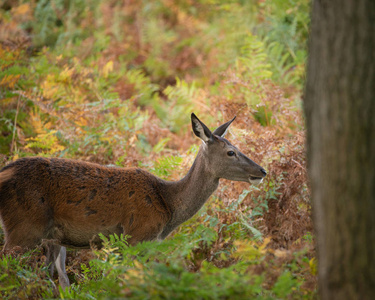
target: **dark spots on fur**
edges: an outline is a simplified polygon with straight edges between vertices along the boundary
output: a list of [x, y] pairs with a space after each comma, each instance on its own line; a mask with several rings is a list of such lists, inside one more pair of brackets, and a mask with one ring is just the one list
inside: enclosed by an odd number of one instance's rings
[[139, 174], [141, 173], [141, 169], [136, 169], [136, 173]]
[[88, 216], [92, 215], [97, 213], [97, 211], [93, 209], [89, 208], [91, 207], [87, 207], [85, 208], [86, 212], [85, 215]]
[[100, 168], [96, 168], [95, 170], [97, 175], [100, 175], [101, 173], [101, 169]]
[[79, 167], [78, 166], [74, 166], [73, 170], [76, 174], [79, 170]]
[[129, 227], [133, 224], [134, 220], [134, 214], [131, 214], [131, 216], [129, 222]]
[[145, 199], [147, 203], [147, 204], [152, 205], [152, 201], [150, 196], [148, 194]]
[[94, 199], [97, 193], [97, 190], [95, 189], [91, 190], [89, 193], [88, 200], [90, 201]]
[[[14, 187], [14, 188], [16, 191], [17, 199], [16, 197], [17, 201], [17, 202], [22, 203], [24, 202], [25, 198], [25, 190], [22, 188], [18, 188]], [[14, 184], [15, 186], [17, 185], [15, 184]]]
[[159, 197], [160, 201], [159, 202], [165, 211], [170, 213], [170, 209], [163, 198], [164, 197]]
[[136, 191], [130, 191], [129, 194], [129, 198], [133, 196], [135, 192]]
[[114, 178], [115, 177], [111, 176], [107, 178], [107, 188], [109, 188], [112, 184], [114, 182]]
[[82, 167], [81, 170], [81, 174], [85, 176], [86, 175], [90, 172], [89, 171], [87, 167]]
[[44, 167], [45, 168], [46, 168], [50, 167], [50, 163], [48, 159], [45, 159], [41, 158], [40, 163], [40, 165]]
[[77, 189], [82, 190], [83, 190], [87, 188], [84, 186], [82, 186]]
[[[172, 212], [170, 208], [165, 201], [165, 199], [161, 196], [159, 197], [158, 198], [160, 204], [163, 208], [166, 213], [167, 211], [171, 219], [172, 215]], [[156, 184], [153, 185], [154, 190], [158, 191], [159, 189], [158, 185]]]
[[44, 204], [45, 201], [44, 197], [41, 197], [39, 200], [40, 204]]
[[86, 198], [83, 198], [78, 201], [68, 200], [67, 199], [67, 204], [75, 204], [77, 206]]

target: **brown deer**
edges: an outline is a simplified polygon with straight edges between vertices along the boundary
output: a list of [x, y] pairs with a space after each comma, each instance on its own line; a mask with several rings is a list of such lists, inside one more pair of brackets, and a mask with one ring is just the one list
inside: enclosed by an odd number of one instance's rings
[[52, 277], [55, 265], [58, 272], [60, 284], [63, 288], [70, 285], [65, 269], [66, 250], [64, 246], [76, 248], [89, 248], [91, 243], [99, 241], [98, 234], [110, 235], [123, 233], [132, 237], [128, 240], [130, 246], [142, 241], [161, 240], [165, 238], [178, 226], [192, 217], [203, 205], [218, 186], [220, 178], [257, 184], [267, 175], [266, 171], [243, 154], [224, 137], [229, 126], [235, 118], [211, 132], [193, 113], [191, 117], [193, 132], [203, 141], [192, 167], [184, 178], [175, 182], [165, 181], [139, 168], [122, 168], [101, 166], [97, 164], [73, 160], [54, 158], [23, 158], [9, 164], [0, 171], [0, 213], [5, 233], [4, 251], [17, 246], [32, 248], [43, 243], [47, 250], [47, 260]]

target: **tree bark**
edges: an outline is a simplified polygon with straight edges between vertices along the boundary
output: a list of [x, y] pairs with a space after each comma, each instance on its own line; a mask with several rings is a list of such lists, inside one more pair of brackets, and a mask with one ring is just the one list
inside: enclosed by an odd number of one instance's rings
[[306, 89], [305, 94], [305, 108], [307, 131], [307, 153], [312, 196], [315, 229], [317, 237], [318, 257], [319, 288], [322, 299], [375, 299], [375, 0], [322, 0], [313, 2]]

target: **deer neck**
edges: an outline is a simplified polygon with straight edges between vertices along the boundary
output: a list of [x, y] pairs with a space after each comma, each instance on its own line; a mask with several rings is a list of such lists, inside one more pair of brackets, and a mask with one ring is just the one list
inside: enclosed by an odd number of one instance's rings
[[173, 212], [171, 223], [172, 230], [179, 225], [192, 217], [204, 204], [213, 192], [217, 189], [219, 182], [219, 178], [215, 177], [210, 170], [210, 168], [202, 146], [199, 150], [198, 154], [191, 168], [185, 177], [179, 181], [175, 182], [167, 182], [167, 190], [168, 190], [166, 199]]

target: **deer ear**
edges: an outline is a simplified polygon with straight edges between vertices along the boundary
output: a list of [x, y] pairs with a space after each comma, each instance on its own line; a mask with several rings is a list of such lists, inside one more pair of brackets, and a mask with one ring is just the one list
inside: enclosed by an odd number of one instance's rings
[[201, 139], [206, 143], [212, 140], [212, 134], [211, 132], [205, 124], [198, 119], [194, 113], [191, 114], [192, 127], [194, 134]]
[[227, 122], [224, 124], [223, 124], [216, 129], [213, 133], [215, 135], [219, 135], [217, 136], [223, 137], [225, 136], [229, 127], [234, 120], [235, 120], [236, 116], [233, 119], [228, 122]]

